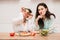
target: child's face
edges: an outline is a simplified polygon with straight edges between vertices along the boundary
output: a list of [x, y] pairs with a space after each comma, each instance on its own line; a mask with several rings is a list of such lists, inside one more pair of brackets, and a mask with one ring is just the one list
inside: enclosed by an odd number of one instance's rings
[[29, 10], [25, 9], [24, 8], [23, 13], [24, 18], [30, 17], [28, 16], [29, 14]]
[[27, 17], [32, 16], [29, 12], [29, 10], [25, 8], [22, 8], [22, 13], [23, 11], [24, 18], [29, 18]]
[[31, 17], [33, 15], [28, 11], [30, 10], [26, 9], [26, 15], [27, 17]]

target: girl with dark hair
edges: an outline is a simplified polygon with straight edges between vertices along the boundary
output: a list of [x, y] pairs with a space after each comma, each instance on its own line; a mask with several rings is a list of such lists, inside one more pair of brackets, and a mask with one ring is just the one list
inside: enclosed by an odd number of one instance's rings
[[52, 26], [53, 22], [56, 17], [53, 13], [50, 12], [46, 4], [44, 3], [40, 3], [37, 5], [36, 14], [36, 18], [35, 16], [36, 20], [36, 26], [38, 26], [40, 30], [41, 29], [48, 29], [48, 31], [51, 27], [52, 29]]

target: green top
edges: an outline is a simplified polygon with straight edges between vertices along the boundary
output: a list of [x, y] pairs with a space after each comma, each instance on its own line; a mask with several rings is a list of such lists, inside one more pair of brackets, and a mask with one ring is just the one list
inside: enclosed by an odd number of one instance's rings
[[44, 29], [48, 29], [52, 27], [53, 27], [54, 21], [54, 16], [49, 16], [52, 18], [50, 20], [46, 19], [44, 21]]
[[[47, 17], [44, 21], [44, 28], [42, 29], [46, 29], [50, 31], [50, 32], [54, 32], [55, 31], [54, 20], [55, 20], [54, 16], [51, 15], [50, 18], [52, 19], [47, 19]], [[38, 27], [39, 29], [39, 26]]]

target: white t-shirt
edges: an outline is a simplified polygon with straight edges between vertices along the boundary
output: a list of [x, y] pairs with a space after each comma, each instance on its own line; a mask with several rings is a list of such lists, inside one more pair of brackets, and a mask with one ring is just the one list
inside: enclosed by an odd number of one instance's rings
[[[18, 26], [15, 26], [13, 27], [15, 32], [24, 31], [33, 31], [34, 29], [32, 18], [33, 19], [32, 17], [31, 19], [27, 19], [25, 26], [23, 23], [22, 23]], [[23, 20], [23, 14], [21, 12], [18, 17], [18, 19], [17, 17], [14, 21]], [[21, 22], [23, 21], [19, 21]]]

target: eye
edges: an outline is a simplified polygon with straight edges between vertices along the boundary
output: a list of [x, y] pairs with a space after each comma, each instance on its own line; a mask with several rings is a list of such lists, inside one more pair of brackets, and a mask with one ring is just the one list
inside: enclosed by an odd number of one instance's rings
[[43, 8], [40, 9], [43, 10]]
[[40, 11], [40, 9], [37, 10]]
[[43, 10], [43, 8], [39, 9], [38, 10], [38, 11]]

